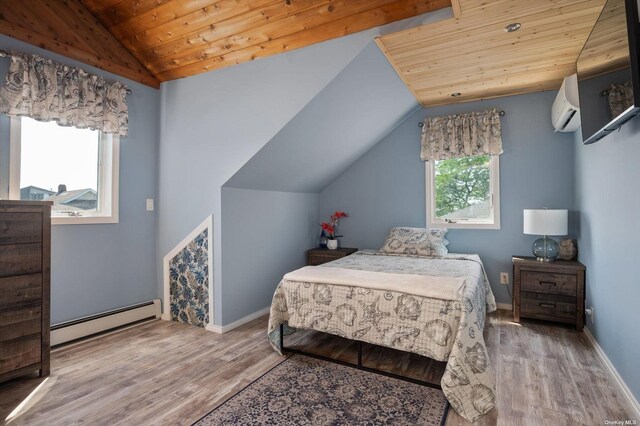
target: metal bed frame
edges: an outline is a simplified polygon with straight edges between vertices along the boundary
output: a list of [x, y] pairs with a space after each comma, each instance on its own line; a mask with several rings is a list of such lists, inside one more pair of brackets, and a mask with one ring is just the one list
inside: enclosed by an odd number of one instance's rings
[[[280, 337], [279, 345], [283, 354], [286, 351], [292, 353], [306, 356], [338, 364], [373, 373], [400, 380], [428, 387], [440, 390], [442, 390], [440, 385], [413, 378], [404, 376], [381, 370], [364, 366], [362, 363], [362, 350], [363, 342], [359, 340], [355, 340], [358, 344], [358, 359], [357, 364], [347, 362], [293, 348], [286, 348], [284, 345], [284, 322], [279, 325]], [[444, 419], [446, 419], [446, 414], [450, 404], [447, 402]]]

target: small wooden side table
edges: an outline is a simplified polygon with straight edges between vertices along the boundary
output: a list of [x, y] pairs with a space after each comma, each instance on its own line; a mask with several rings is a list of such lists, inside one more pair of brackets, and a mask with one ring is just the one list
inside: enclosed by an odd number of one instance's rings
[[585, 266], [577, 261], [568, 261], [558, 260], [551, 262], [542, 262], [533, 257], [513, 256], [512, 260], [513, 264], [513, 314], [515, 322], [520, 322], [521, 317], [565, 323], [574, 325], [578, 331], [582, 331], [584, 325], [585, 285]]
[[320, 265], [352, 254], [358, 250], [357, 248], [352, 248], [342, 247], [334, 250], [332, 250], [325, 248], [316, 248], [308, 250], [306, 254], [307, 265], [310, 266]]

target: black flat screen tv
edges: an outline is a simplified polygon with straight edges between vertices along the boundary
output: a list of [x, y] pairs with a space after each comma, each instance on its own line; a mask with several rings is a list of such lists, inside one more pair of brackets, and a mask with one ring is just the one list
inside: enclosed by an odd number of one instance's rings
[[577, 60], [577, 70], [583, 143], [589, 144], [597, 141], [619, 128], [627, 121], [640, 113], [640, 64], [639, 60], [640, 36], [640, 20], [638, 14], [640, 0], [608, 0], [593, 28]]

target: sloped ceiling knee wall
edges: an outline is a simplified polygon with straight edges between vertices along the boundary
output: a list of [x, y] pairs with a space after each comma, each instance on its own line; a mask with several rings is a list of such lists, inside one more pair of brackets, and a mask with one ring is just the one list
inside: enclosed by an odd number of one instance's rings
[[320, 191], [384, 137], [419, 106], [416, 101], [374, 42], [370, 42], [346, 67], [226, 183], [225, 187], [273, 191], [316, 193]]

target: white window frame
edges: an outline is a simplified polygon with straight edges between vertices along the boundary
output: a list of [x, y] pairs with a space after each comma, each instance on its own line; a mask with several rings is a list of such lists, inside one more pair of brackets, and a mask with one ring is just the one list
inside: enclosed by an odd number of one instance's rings
[[[52, 215], [52, 225], [89, 224], [113, 224], [119, 222], [119, 145], [120, 139], [118, 134], [108, 134], [100, 132], [99, 140], [98, 191], [98, 205], [97, 212], [88, 213], [82, 216], [74, 216]], [[20, 200], [21, 138], [21, 117], [11, 117], [10, 130], [10, 164], [9, 187], [9, 199]]]
[[425, 162], [426, 213], [427, 223], [427, 227], [436, 228], [461, 229], [500, 229], [500, 187], [499, 164], [499, 155], [491, 156], [489, 167], [490, 171], [490, 189], [491, 210], [492, 216], [487, 220], [447, 220], [437, 219], [435, 213], [435, 160], [430, 160]]

